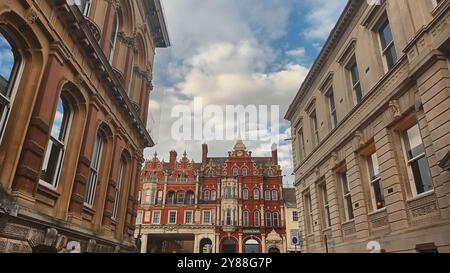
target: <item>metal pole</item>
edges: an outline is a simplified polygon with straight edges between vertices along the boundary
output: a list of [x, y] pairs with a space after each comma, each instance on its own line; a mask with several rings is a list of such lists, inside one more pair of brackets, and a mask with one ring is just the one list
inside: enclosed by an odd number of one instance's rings
[[328, 250], [327, 236], [325, 233], [324, 237], [325, 241], [326, 253], [330, 252]]

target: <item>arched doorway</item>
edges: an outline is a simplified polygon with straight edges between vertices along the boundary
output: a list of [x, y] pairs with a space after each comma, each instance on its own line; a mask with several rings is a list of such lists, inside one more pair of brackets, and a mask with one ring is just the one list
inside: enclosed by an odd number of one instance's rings
[[224, 240], [222, 245], [223, 253], [237, 253], [236, 242], [234, 240], [230, 239], [225, 239], [227, 240]]
[[245, 242], [245, 253], [259, 253], [259, 244], [257, 240], [253, 239], [250, 239]]
[[213, 248], [212, 242], [209, 238], [205, 238], [200, 241], [200, 247], [199, 252], [202, 253], [212, 253], [212, 246]]
[[270, 249], [269, 247], [268, 253], [280, 253], [280, 250], [279, 249], [275, 247], [271, 247]]

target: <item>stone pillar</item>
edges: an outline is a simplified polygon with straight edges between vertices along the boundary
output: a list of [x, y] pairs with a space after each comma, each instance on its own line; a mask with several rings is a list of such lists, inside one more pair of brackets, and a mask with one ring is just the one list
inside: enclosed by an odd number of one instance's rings
[[243, 253], [243, 248], [242, 233], [239, 233], [238, 238], [238, 253]]
[[[328, 196], [330, 213], [331, 223], [331, 232], [333, 243], [336, 244], [341, 243], [343, 239], [342, 237], [341, 222], [342, 217], [339, 209], [338, 196], [338, 191], [336, 185], [337, 185], [334, 173], [333, 172], [332, 167], [329, 167], [325, 174], [325, 180], [327, 191]], [[333, 166], [337, 163], [334, 157], [330, 165]]]
[[402, 184], [400, 183], [401, 179], [396, 158], [396, 153], [395, 149], [397, 149], [397, 153], [402, 153], [401, 143], [394, 143], [390, 134], [383, 121], [379, 121], [374, 127], [374, 136], [375, 146], [378, 158], [380, 174], [383, 183], [386, 208], [390, 225], [391, 231], [399, 231], [408, 227], [408, 217], [405, 204], [405, 197], [404, 199]]
[[141, 253], [147, 253], [148, 239], [148, 235], [146, 234], [142, 234], [141, 241]]
[[364, 191], [361, 178], [360, 165], [360, 161], [358, 155], [355, 151], [359, 148], [360, 140], [360, 135], [357, 133], [353, 140], [353, 144], [346, 148], [346, 162], [348, 183], [350, 188], [353, 209], [354, 215], [354, 219], [357, 238], [367, 238], [369, 235], [369, 230], [367, 214], [368, 213], [364, 196]]
[[141, 167], [141, 164], [144, 162], [140, 156], [135, 155], [132, 159], [132, 171], [130, 187], [128, 193], [127, 205], [124, 222], [124, 228], [122, 234], [129, 237], [129, 233], [134, 233], [135, 228], [135, 224], [137, 213], [137, 208], [138, 204], [136, 196], [137, 196], [139, 179]]
[[220, 234], [216, 234], [215, 239], [215, 245], [214, 250], [215, 248], [215, 253], [220, 253]]
[[195, 236], [194, 234], [194, 249], [193, 253], [200, 253], [200, 248], [199, 250], [200, 245], [199, 242], [200, 236], [196, 234]]
[[261, 253], [264, 253], [268, 252], [266, 250], [266, 234], [262, 234], [261, 241], [262, 246]]
[[168, 175], [165, 175], [165, 179], [163, 189], [163, 199], [162, 208], [165, 208], [166, 204], [167, 188], [168, 179]]
[[[106, 197], [104, 208], [102, 224], [107, 228], [110, 226], [114, 203], [115, 201], [115, 196], [116, 184], [119, 178], [119, 170], [121, 159], [121, 151], [122, 141], [120, 137], [116, 135], [114, 138], [113, 153], [111, 163], [111, 168]], [[123, 191], [127, 183], [126, 179], [122, 179], [121, 191]], [[121, 201], [120, 198], [121, 194], [119, 194], [119, 202]], [[120, 210], [120, 203], [117, 209]], [[119, 211], [116, 213], [119, 218]]]
[[60, 82], [62, 70], [62, 64], [54, 52], [51, 52], [49, 58], [46, 69], [36, 101], [23, 146], [19, 160], [15, 178], [12, 185], [12, 191], [13, 195], [19, 197], [19, 200], [33, 204], [40, 178], [42, 167], [55, 114], [60, 92]]
[[263, 227], [265, 226], [265, 209], [263, 204], [261, 204], [260, 207], [260, 226]]
[[241, 226], [243, 225], [243, 221], [242, 216], [243, 213], [242, 204], [239, 204], [238, 207], [238, 225]]

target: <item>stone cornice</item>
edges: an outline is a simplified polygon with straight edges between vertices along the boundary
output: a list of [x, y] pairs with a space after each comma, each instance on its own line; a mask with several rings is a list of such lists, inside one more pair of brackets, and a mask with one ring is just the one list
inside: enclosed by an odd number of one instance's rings
[[302, 98], [308, 91], [312, 86], [328, 61], [337, 44], [341, 41], [343, 37], [343, 33], [347, 30], [352, 20], [356, 15], [362, 5], [366, 1], [356, 0], [352, 0], [348, 2], [348, 3], [343, 12], [336, 25], [332, 31], [318, 57], [315, 61], [311, 69], [290, 106], [285, 116], [285, 119], [290, 121], [294, 113], [298, 108], [298, 105]]

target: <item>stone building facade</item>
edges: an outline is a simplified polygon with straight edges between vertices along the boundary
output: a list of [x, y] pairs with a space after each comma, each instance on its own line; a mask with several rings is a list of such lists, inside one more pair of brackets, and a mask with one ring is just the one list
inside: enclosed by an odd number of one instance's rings
[[[299, 223], [300, 215], [297, 206], [296, 196], [296, 192], [295, 188], [285, 188], [283, 190], [284, 206], [284, 210], [285, 216], [284, 216], [286, 228], [286, 244], [285, 242], [286, 249], [286, 253], [299, 253], [301, 249], [300, 247], [301, 243], [300, 238], [301, 240], [301, 235], [299, 229]], [[298, 238], [295, 244], [294, 238]]]
[[87, 0], [73, 1], [56, 0], [40, 1], [21, 0], [0, 2], [0, 167], [0, 252], [67, 252], [135, 252], [134, 234], [137, 200], [137, 189], [143, 156], [143, 149], [155, 145], [146, 127], [149, 97], [152, 89], [152, 73], [155, 49], [170, 46], [160, 1]]
[[396, 252], [450, 252], [450, 174], [449, 170], [450, 128], [450, 1], [435, 0], [413, 1], [386, 0], [377, 5], [368, 5], [367, 1], [349, 1], [345, 9], [286, 114], [286, 119], [290, 121], [292, 130], [297, 197], [301, 220], [300, 229], [303, 236], [302, 252], [364, 252], [377, 251]]
[[208, 157], [208, 147], [205, 143], [202, 147], [202, 163], [197, 163], [188, 159], [185, 153], [179, 162], [176, 151], [170, 152], [170, 162], [161, 162], [155, 153], [153, 160], [147, 161], [141, 175], [140, 198], [140, 205], [138, 209], [136, 236], [141, 238], [141, 251], [155, 253], [251, 253], [284, 252], [286, 239], [282, 184], [282, 172], [278, 164], [277, 149], [273, 150], [272, 157], [254, 157], [239, 140], [227, 157]]

